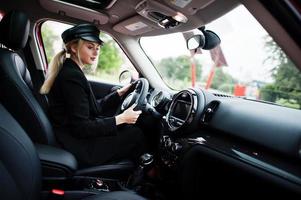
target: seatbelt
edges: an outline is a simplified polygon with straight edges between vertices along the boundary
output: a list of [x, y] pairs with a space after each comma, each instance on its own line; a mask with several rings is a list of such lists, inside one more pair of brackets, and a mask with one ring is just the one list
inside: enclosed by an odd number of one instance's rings
[[[21, 55], [25, 63], [30, 74], [33, 87], [31, 88], [34, 95], [37, 100], [43, 109], [47, 114], [48, 111], [48, 101], [46, 95], [43, 95], [39, 93], [40, 88], [42, 85], [44, 81], [44, 78], [42, 70], [37, 70], [35, 66], [35, 61], [34, 63], [33, 55], [31, 51], [30, 44], [31, 37], [29, 37], [25, 47], [24, 47], [23, 51], [19, 52], [20, 57]], [[27, 64], [29, 63], [30, 65]]]

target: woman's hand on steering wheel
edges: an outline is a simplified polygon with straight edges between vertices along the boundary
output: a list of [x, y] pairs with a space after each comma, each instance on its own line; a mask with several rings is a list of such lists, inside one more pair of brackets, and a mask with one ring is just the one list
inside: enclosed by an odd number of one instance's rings
[[135, 124], [137, 120], [142, 112], [143, 111], [139, 110], [135, 111], [134, 108], [138, 105], [134, 104], [132, 106], [127, 109], [122, 113], [116, 116], [116, 125], [122, 124], [124, 123], [131, 124]]
[[149, 85], [148, 81], [144, 78], [139, 78], [139, 79], [131, 84], [136, 87], [132, 87], [133, 89], [132, 91], [130, 86], [129, 90], [130, 92], [131, 93], [127, 92], [125, 93], [130, 93], [123, 99], [123, 103], [122, 101], [120, 110], [121, 112], [126, 110], [128, 108], [135, 103], [137, 108], [141, 110], [143, 110], [144, 109], [147, 102], [146, 100], [147, 92], [148, 94]]
[[120, 97], [127, 93], [132, 86], [134, 84], [131, 83], [129, 84], [128, 84], [117, 90], [117, 92]]

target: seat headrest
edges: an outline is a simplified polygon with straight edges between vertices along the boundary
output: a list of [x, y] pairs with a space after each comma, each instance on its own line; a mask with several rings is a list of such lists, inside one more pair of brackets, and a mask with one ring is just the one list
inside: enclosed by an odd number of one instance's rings
[[8, 48], [10, 49], [17, 50], [25, 47], [26, 43], [28, 39], [30, 25], [29, 20], [27, 16], [24, 12], [15, 10], [8, 12], [2, 19], [0, 23], [0, 43], [4, 45]]

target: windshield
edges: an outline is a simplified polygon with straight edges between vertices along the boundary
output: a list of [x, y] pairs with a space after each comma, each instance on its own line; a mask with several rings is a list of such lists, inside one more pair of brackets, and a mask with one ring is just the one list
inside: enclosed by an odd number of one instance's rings
[[[166, 35], [151, 37], [143, 37], [140, 41], [142, 47], [155, 66], [157, 70], [167, 85], [172, 88], [178, 90], [184, 89], [190, 87], [197, 87], [213, 91], [215, 93], [219, 93], [245, 97], [251, 99], [266, 101], [293, 108], [300, 109], [301, 105], [301, 76], [299, 71], [275, 42], [256, 20], [243, 6], [240, 6], [229, 13], [214, 21], [206, 26], [206, 30], [211, 30], [217, 33], [221, 39], [221, 44], [213, 50], [203, 50], [192, 56], [190, 52], [186, 47], [186, 43], [182, 33], [177, 33]], [[200, 30], [193, 30], [194, 33], [200, 33]]]

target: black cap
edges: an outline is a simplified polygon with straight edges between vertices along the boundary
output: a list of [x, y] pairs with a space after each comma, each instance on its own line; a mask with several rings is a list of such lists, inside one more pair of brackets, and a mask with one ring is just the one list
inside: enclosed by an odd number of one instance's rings
[[65, 44], [73, 40], [78, 39], [82, 39], [88, 41], [95, 42], [101, 45], [103, 42], [99, 37], [100, 32], [96, 26], [92, 24], [81, 24], [77, 25], [64, 31], [61, 36]]

